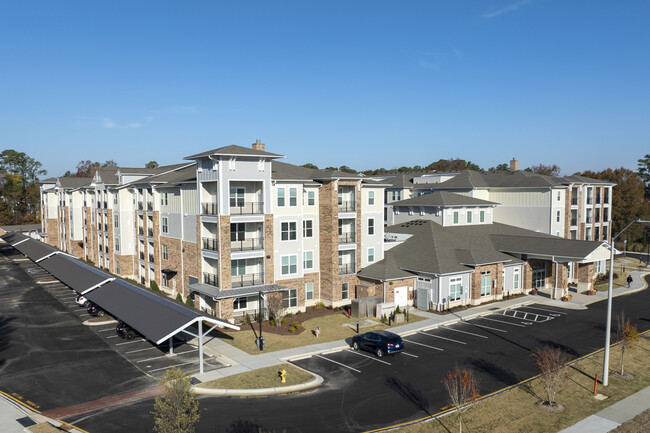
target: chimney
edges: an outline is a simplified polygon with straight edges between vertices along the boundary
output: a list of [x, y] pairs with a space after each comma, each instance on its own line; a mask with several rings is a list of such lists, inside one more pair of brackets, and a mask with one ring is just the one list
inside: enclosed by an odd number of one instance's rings
[[516, 158], [512, 157], [514, 158], [510, 161], [510, 171], [518, 171], [519, 169], [519, 162]]
[[266, 144], [262, 143], [258, 138], [255, 143], [252, 144], [252, 149], [255, 150], [261, 151], [265, 151], [265, 145]]

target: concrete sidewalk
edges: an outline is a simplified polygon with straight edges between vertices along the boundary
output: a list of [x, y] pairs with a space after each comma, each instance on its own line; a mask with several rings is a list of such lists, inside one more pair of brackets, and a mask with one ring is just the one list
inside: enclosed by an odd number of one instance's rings
[[77, 433], [82, 433], [82, 431], [61, 422], [44, 416], [22, 405], [3, 393], [0, 393], [0, 432], [5, 433], [24, 433], [28, 431], [27, 427], [39, 424], [48, 424], [66, 431]]

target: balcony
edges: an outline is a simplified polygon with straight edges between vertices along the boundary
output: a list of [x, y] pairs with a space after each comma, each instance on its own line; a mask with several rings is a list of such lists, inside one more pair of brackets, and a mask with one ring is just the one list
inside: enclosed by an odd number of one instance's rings
[[144, 252], [140, 252], [139, 255], [141, 260], [144, 260]]
[[217, 215], [218, 213], [218, 208], [217, 203], [207, 202], [203, 202], [205, 203], [201, 203], [201, 214], [206, 215]]
[[264, 284], [264, 273], [255, 273], [257, 274], [232, 275], [232, 288], [238, 287], [242, 287], [258, 285]]
[[155, 262], [154, 261], [154, 256], [151, 254], [149, 254], [148, 257], [148, 261], [151, 263]]
[[217, 287], [218, 287], [218, 276], [215, 274], [203, 272], [203, 283]]
[[577, 226], [577, 218], [572, 218], [571, 221], [570, 225], [573, 226]]
[[138, 230], [139, 235], [144, 235], [144, 229], [143, 227], [139, 227]]
[[109, 208], [107, 207], [107, 203], [105, 200], [103, 203], [103, 208], [105, 209]]
[[260, 250], [264, 248], [264, 238], [249, 238], [244, 240], [238, 241], [231, 241], [231, 251], [241, 251], [256, 250]]
[[353, 199], [349, 201], [343, 201], [339, 202], [338, 207], [339, 212], [355, 212], [356, 210], [356, 203]]
[[594, 219], [590, 216], [587, 216], [586, 219], [586, 223], [588, 224], [592, 224], [593, 220]]
[[338, 235], [339, 243], [355, 243], [356, 241], [356, 233], [354, 232], [346, 232], [348, 233], [343, 233]]
[[153, 210], [153, 202], [151, 201], [147, 201], [147, 210]]
[[355, 263], [349, 263], [347, 264], [339, 265], [339, 275], [343, 275], [354, 274], [356, 273], [356, 267]]
[[152, 228], [148, 228], [147, 231], [147, 236], [149, 237], [153, 237], [153, 230]]
[[138, 210], [143, 210], [144, 208], [143, 203], [144, 202], [140, 201], [138, 203]]
[[202, 249], [207, 250], [217, 251], [218, 249], [218, 242], [217, 238], [202, 237]]
[[263, 202], [241, 202], [234, 206], [230, 206], [230, 215], [242, 215], [259, 214], [263, 213]]

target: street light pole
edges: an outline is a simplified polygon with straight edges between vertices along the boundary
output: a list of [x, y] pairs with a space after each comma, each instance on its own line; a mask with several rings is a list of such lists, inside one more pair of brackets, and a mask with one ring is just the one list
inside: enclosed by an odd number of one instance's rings
[[609, 277], [608, 290], [608, 295], [606, 325], [603, 370], [602, 382], [603, 386], [608, 386], [609, 366], [610, 342], [611, 330], [611, 324], [613, 284], [614, 256], [614, 241], [628, 228], [635, 223], [650, 223], [650, 221], [647, 221], [638, 219], [631, 222], [620, 232], [611, 239], [610, 252]]

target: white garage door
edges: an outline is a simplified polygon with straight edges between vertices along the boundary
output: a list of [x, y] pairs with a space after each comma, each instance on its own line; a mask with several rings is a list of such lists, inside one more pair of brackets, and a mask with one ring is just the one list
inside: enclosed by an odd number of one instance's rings
[[398, 287], [394, 289], [395, 299], [395, 304], [399, 306], [403, 306], [407, 305], [407, 288], [408, 287], [404, 286], [402, 287]]

